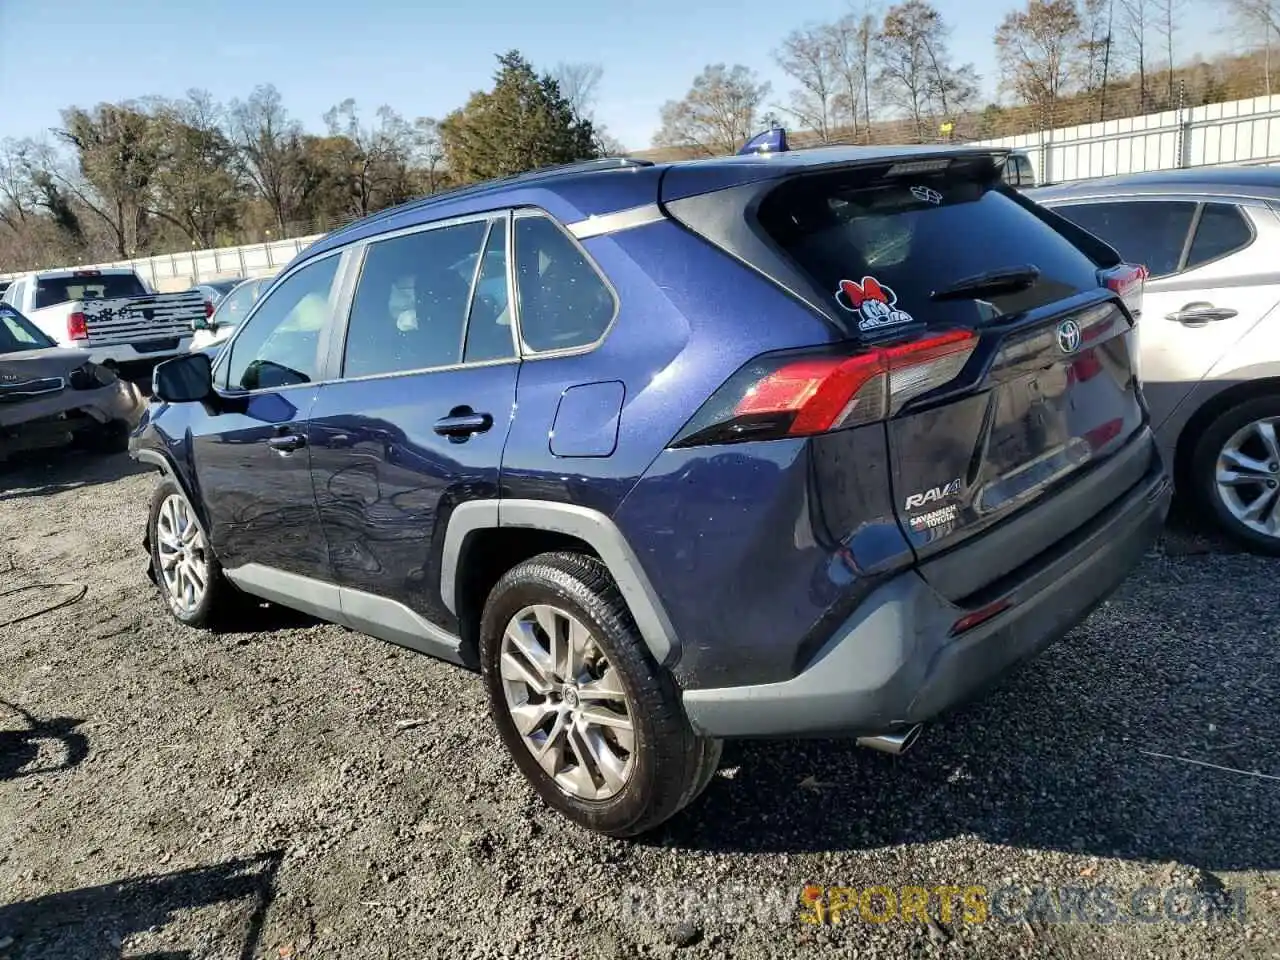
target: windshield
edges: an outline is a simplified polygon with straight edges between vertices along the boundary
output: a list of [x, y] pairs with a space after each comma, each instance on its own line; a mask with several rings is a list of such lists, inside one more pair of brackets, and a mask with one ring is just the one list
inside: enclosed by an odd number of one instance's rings
[[0, 354], [55, 347], [55, 343], [37, 328], [26, 318], [8, 305], [0, 305]]
[[148, 295], [138, 277], [131, 273], [118, 274], [89, 274], [64, 277], [42, 277], [37, 280], [35, 295], [35, 308], [40, 309], [71, 301], [95, 300], [140, 297]]

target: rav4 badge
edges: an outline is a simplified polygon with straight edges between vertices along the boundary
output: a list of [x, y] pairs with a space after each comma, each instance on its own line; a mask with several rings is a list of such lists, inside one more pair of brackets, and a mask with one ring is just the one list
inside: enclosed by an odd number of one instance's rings
[[943, 499], [947, 497], [958, 495], [961, 488], [961, 478], [956, 478], [946, 484], [934, 487], [920, 493], [916, 493], [907, 497], [904, 509], [908, 511]]

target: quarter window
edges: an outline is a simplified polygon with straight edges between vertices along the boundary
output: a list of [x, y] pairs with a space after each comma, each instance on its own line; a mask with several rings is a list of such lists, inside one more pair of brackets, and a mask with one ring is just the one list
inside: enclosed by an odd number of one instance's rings
[[227, 386], [249, 390], [276, 388], [310, 382], [316, 378], [319, 367], [318, 354], [322, 330], [330, 314], [329, 296], [341, 257], [332, 255], [306, 265], [288, 277], [263, 300], [232, 345], [227, 370]]
[[1209, 203], [1204, 206], [1190, 250], [1186, 268], [1189, 269], [1219, 258], [1249, 245], [1253, 238], [1253, 232], [1242, 211], [1236, 205], [1224, 203]]
[[579, 249], [553, 221], [543, 215], [516, 218], [514, 235], [521, 336], [525, 344], [534, 351], [550, 351], [586, 346], [601, 338], [613, 317], [616, 306], [612, 293]]
[[[490, 227], [489, 221], [474, 221], [374, 242], [369, 246], [351, 310], [345, 350], [343, 376], [357, 377], [453, 365], [462, 361], [467, 316], [481, 256]], [[496, 314], [489, 321], [497, 324]]]
[[1144, 264], [1152, 277], [1164, 276], [1177, 271], [1196, 206], [1192, 201], [1116, 201], [1065, 205], [1055, 208], [1058, 213], [1111, 245], [1126, 261]]

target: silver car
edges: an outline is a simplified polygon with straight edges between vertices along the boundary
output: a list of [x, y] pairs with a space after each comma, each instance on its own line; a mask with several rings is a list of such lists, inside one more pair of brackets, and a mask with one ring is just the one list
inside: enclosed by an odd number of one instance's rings
[[207, 320], [196, 322], [194, 335], [189, 349], [193, 351], [208, 350], [219, 346], [228, 339], [244, 318], [274, 277], [269, 276], [249, 279], [239, 283], [224, 296]]
[[1214, 519], [1224, 532], [1249, 548], [1280, 555], [1280, 315], [1280, 170], [1256, 167], [1221, 167], [1149, 173], [1086, 181], [1027, 191], [1026, 195], [1111, 244], [1125, 259], [1146, 264], [1149, 272], [1138, 329], [1141, 372], [1153, 424], [1174, 473], [1179, 494]]

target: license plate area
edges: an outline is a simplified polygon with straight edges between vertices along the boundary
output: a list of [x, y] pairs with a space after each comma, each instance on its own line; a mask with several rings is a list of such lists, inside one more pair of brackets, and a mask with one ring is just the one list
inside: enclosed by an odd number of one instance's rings
[[152, 353], [166, 351], [170, 352], [178, 350], [179, 338], [173, 337], [169, 338], [154, 339], [130, 343], [131, 347], [138, 353]]

